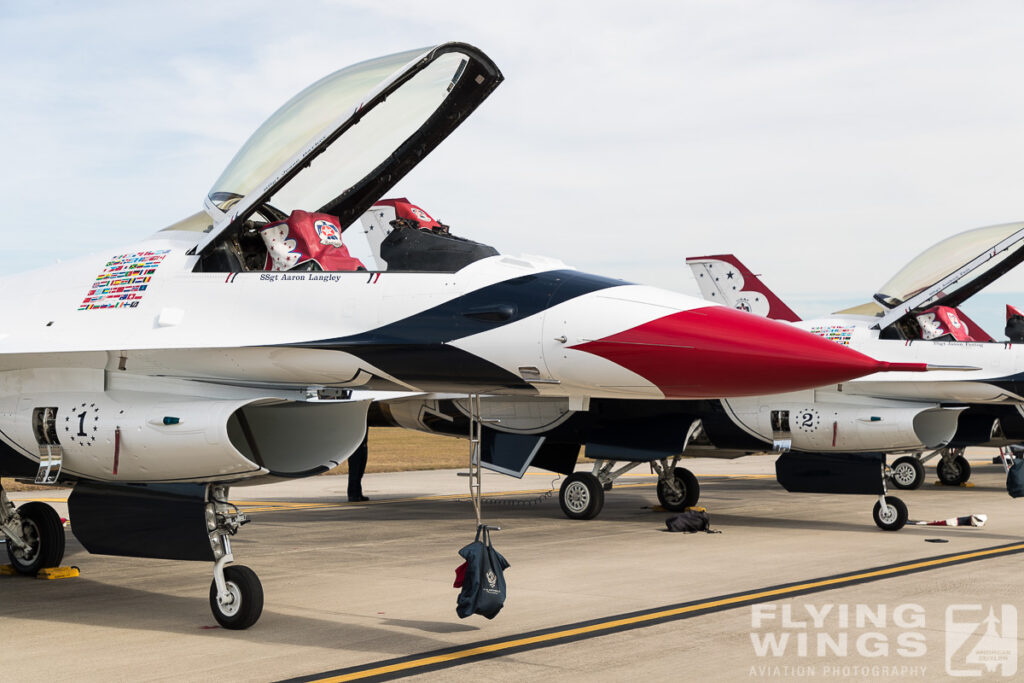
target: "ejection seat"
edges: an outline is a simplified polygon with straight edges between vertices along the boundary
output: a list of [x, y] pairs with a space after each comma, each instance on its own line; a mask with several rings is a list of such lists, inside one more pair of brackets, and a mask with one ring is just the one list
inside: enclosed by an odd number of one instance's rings
[[351, 256], [343, 242], [339, 218], [330, 215], [296, 210], [286, 220], [275, 222], [260, 229], [259, 233], [267, 249], [267, 256], [264, 271], [349, 271], [366, 270], [361, 261]]

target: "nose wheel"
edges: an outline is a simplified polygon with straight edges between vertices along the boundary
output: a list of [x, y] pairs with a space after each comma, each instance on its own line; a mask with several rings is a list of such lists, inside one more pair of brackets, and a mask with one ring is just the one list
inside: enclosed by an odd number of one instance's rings
[[213, 569], [213, 580], [210, 587], [209, 600], [214, 619], [225, 629], [236, 630], [247, 629], [257, 622], [262, 612], [264, 600], [263, 588], [255, 572], [246, 566], [228, 564], [233, 561], [230, 539], [247, 520], [237, 507], [227, 501], [228, 487], [215, 486], [210, 489], [207, 506], [208, 532], [216, 560]]
[[908, 520], [908, 509], [905, 503], [901, 500], [893, 496], [888, 496], [882, 495], [876, 503], [873, 510], [873, 517], [876, 524], [880, 529], [887, 531], [897, 531], [905, 526]]
[[[255, 572], [246, 566], [239, 565], [220, 566], [220, 577], [215, 566], [215, 577], [211, 584], [209, 597], [211, 609], [215, 619], [224, 628], [234, 630], [244, 630], [256, 623], [262, 612], [264, 596], [262, 586]], [[223, 582], [223, 591], [218, 584]]]

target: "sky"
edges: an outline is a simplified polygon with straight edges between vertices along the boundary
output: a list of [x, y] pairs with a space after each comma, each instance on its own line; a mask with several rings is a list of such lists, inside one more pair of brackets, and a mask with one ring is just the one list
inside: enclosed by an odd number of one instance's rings
[[[16, 272], [128, 244], [201, 209], [203, 196], [251, 132], [294, 93], [337, 68], [377, 56], [455, 39], [476, 45], [495, 60], [507, 79], [473, 116], [395, 189], [463, 235], [495, 246], [504, 253], [545, 254], [587, 271], [696, 294], [686, 256], [733, 252], [805, 317], [866, 299], [904, 263], [937, 240], [973, 227], [1024, 220], [1024, 65], [1019, 46], [1024, 6], [1015, 2], [731, 2], [727, 1], [535, 2], [317, 0], [145, 3], [0, 0], [0, 138], [5, 157], [0, 170], [0, 196], [5, 211], [0, 269]], [[1024, 305], [1024, 269], [996, 283], [1008, 302]], [[979, 317], [999, 322], [1000, 297]]]

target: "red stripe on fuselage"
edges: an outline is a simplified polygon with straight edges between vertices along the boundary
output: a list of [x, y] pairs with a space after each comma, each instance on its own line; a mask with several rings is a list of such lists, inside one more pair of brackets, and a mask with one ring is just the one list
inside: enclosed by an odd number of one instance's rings
[[789, 325], [720, 306], [712, 306], [678, 312], [601, 339], [580, 344], [572, 348], [602, 357], [630, 370], [650, 381], [669, 398], [707, 398], [772, 394], [838, 383], [884, 369], [883, 364], [858, 352]]

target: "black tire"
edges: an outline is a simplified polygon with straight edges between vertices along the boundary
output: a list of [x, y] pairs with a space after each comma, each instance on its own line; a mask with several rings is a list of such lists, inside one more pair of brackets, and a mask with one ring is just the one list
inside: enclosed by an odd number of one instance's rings
[[257, 622], [262, 612], [264, 597], [261, 583], [255, 572], [246, 566], [238, 565], [231, 565], [224, 568], [225, 579], [229, 591], [233, 594], [237, 602], [223, 607], [218, 600], [216, 581], [211, 582], [209, 598], [214, 618], [224, 629], [239, 630], [247, 629]]
[[969, 462], [962, 456], [957, 455], [951, 463], [941, 458], [936, 469], [940, 483], [947, 486], [957, 486], [968, 481], [971, 475], [971, 470]]
[[676, 467], [673, 471], [676, 483], [681, 488], [681, 494], [674, 491], [666, 482], [659, 480], [657, 487], [657, 496], [661, 505], [667, 510], [675, 512], [681, 511], [696, 504], [700, 495], [700, 489], [698, 480], [688, 469]]
[[880, 529], [887, 531], [896, 531], [904, 527], [908, 520], [908, 511], [907, 507], [903, 501], [893, 496], [886, 496], [887, 509], [884, 515], [882, 509], [880, 501], [876, 501], [873, 511], [873, 517], [876, 524]]
[[920, 488], [924, 481], [926, 475], [925, 468], [918, 458], [911, 456], [904, 456], [895, 460], [890, 467], [890, 480], [895, 488], [905, 490], [914, 490]]
[[33, 546], [29, 551], [23, 551], [9, 540], [6, 544], [8, 556], [11, 564], [18, 573], [35, 576], [40, 569], [58, 566], [63, 558], [65, 547], [65, 534], [60, 517], [54, 508], [42, 502], [33, 501], [24, 504], [18, 508], [18, 514], [21, 520], [23, 537]]
[[564, 514], [571, 519], [587, 520], [596, 517], [603, 507], [604, 499], [604, 490], [599, 480], [595, 475], [588, 473], [573, 473], [567, 477], [561, 486], [559, 496], [559, 503]]

